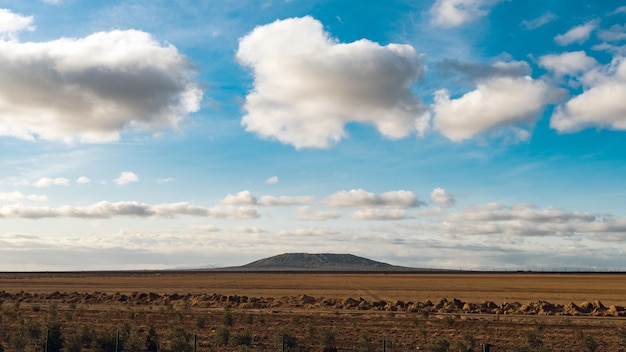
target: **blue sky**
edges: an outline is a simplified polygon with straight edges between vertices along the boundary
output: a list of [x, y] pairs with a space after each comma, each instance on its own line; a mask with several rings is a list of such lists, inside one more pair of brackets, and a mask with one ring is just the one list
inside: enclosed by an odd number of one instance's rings
[[439, 0], [431, 1], [262, 1], [131, 0], [101, 1], [67, 0], [0, 0], [0, 270], [59, 270], [148, 269], [237, 265], [284, 252], [350, 253], [395, 264], [419, 267], [479, 269], [625, 269], [626, 200], [626, 6], [608, 1]]

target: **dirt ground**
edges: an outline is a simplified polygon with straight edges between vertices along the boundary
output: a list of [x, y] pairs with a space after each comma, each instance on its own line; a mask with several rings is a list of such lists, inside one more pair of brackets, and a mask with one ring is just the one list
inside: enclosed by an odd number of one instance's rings
[[[86, 325], [98, 333], [117, 331], [123, 326], [144, 340], [150, 327], [154, 327], [163, 340], [164, 351], [168, 346], [165, 340], [176, 326], [196, 336], [197, 351], [281, 351], [280, 336], [294, 337], [294, 351], [322, 351], [326, 345], [332, 345], [339, 351], [383, 351], [382, 340], [387, 351], [438, 351], [442, 344], [449, 343], [449, 351], [480, 350], [483, 343], [492, 344], [491, 351], [616, 351], [626, 348], [626, 300], [626, 274], [592, 273], [577, 274], [529, 273], [407, 274], [231, 273], [189, 272], [142, 272], [126, 273], [0, 273], [0, 299], [2, 303], [0, 326], [0, 343], [7, 351], [16, 346], [10, 332], [29, 322], [43, 325], [51, 310], [56, 310], [67, 338]], [[84, 345], [83, 351], [98, 350], [93, 343]], [[35, 339], [24, 350], [38, 350]], [[230, 335], [229, 343], [222, 340], [225, 329]], [[231, 324], [224, 323], [226, 315], [231, 316]]]

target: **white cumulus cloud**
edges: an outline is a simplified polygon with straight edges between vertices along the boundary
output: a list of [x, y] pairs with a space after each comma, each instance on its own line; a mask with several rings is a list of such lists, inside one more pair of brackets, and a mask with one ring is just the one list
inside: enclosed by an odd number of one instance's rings
[[552, 54], [541, 56], [538, 63], [543, 67], [559, 75], [574, 75], [585, 72], [595, 67], [598, 63], [594, 58], [587, 56], [584, 51], [578, 51], [574, 52], [570, 52], [559, 54]]
[[230, 205], [257, 205], [257, 198], [248, 190], [244, 190], [237, 193], [233, 195], [233, 194], [228, 193], [222, 201], [223, 204]]
[[66, 178], [51, 178], [45, 177], [38, 180], [34, 183], [33, 184], [34, 187], [41, 188], [49, 187], [55, 185], [68, 186], [70, 185], [70, 181]]
[[619, 57], [614, 59], [611, 64], [598, 68], [587, 73], [582, 81], [585, 85], [583, 92], [557, 108], [553, 114], [550, 123], [551, 127], [560, 132], [568, 133], [575, 132], [588, 127], [606, 128], [620, 130], [626, 130], [626, 81], [626, 58]]
[[0, 193], [0, 202], [9, 203], [11, 203], [16, 202], [21, 200], [25, 197], [23, 193], [16, 191], [12, 191], [14, 192], [6, 192]]
[[125, 172], [121, 172], [118, 178], [114, 179], [114, 182], [119, 185], [123, 185], [139, 181], [139, 177], [133, 172], [127, 171], [123, 171]]
[[475, 20], [488, 14], [491, 7], [502, 1], [500, 0], [436, 0], [429, 10], [432, 17], [431, 21], [434, 25], [448, 27], [456, 27]]
[[437, 187], [438, 188], [433, 189], [433, 190], [430, 195], [430, 200], [435, 203], [442, 206], [452, 206], [456, 203], [455, 202], [454, 196], [447, 192], [445, 189]]
[[77, 184], [86, 184], [91, 183], [91, 179], [85, 176], [80, 176], [76, 181]]
[[[123, 130], [140, 128], [155, 131], [165, 128], [177, 128], [179, 123], [186, 115], [199, 109], [202, 92], [194, 80], [194, 69], [187, 59], [172, 45], [159, 43], [148, 33], [136, 30], [114, 31], [95, 33], [83, 38], [64, 38], [47, 42], [25, 42], [0, 40], [0, 135], [11, 136], [28, 140], [39, 139], [63, 141], [104, 142], [117, 140]], [[0, 26], [5, 26], [0, 19]]]
[[492, 130], [501, 127], [509, 127], [523, 124], [527, 125], [535, 122], [538, 118], [546, 104], [553, 102], [558, 98], [557, 91], [553, 90], [546, 82], [526, 77], [496, 77], [477, 83], [477, 89], [467, 93], [457, 99], [451, 99], [447, 90], [440, 90], [435, 93], [434, 115], [434, 126], [445, 136], [452, 141], [459, 142], [472, 137], [480, 132]]
[[591, 33], [596, 29], [597, 25], [597, 21], [591, 21], [586, 23], [572, 28], [565, 33], [557, 36], [553, 39], [557, 44], [562, 46], [569, 45], [575, 43], [581, 44], [585, 42], [589, 39]]
[[422, 111], [421, 105], [411, 91], [411, 84], [423, 75], [423, 67], [414, 48], [408, 45], [391, 44], [383, 46], [365, 39], [350, 43], [339, 43], [325, 32], [320, 22], [308, 16], [301, 18], [291, 18], [255, 28], [252, 32], [240, 39], [236, 58], [241, 64], [252, 69], [255, 85], [246, 97], [242, 122], [247, 131], [300, 148], [328, 148], [346, 136], [345, 125], [352, 122], [374, 125], [383, 136], [394, 139], [401, 138], [415, 131], [415, 120]]
[[35, 29], [34, 24], [34, 18], [31, 16], [25, 16], [15, 13], [8, 9], [0, 8], [0, 40], [15, 40], [16, 34], [22, 31], [26, 30], [31, 31]]

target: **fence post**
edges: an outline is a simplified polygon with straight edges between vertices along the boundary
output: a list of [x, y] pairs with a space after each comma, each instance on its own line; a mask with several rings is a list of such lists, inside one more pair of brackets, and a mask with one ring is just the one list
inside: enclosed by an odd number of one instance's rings
[[46, 333], [45, 349], [45, 352], [48, 352], [48, 347], [49, 335], [49, 331], [47, 328]]
[[386, 352], [386, 340], [384, 339], [383, 338], [382, 343], [383, 352]]
[[119, 329], [116, 334], [115, 350], [115, 352], [118, 352], [119, 336]]
[[281, 352], [284, 352], [285, 350], [285, 346], [284, 335], [281, 335]]
[[493, 346], [488, 343], [484, 343], [486, 344], [483, 344], [483, 352], [490, 352], [490, 347]]
[[196, 352], [197, 344], [197, 334], [194, 334], [194, 347], [193, 351]]

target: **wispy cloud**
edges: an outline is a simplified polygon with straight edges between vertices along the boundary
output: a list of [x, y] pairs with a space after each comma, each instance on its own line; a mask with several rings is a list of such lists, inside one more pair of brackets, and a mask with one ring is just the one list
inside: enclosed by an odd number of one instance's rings
[[104, 201], [86, 206], [66, 206], [54, 207], [26, 206], [19, 204], [0, 206], [0, 218], [25, 218], [30, 219], [55, 218], [107, 219], [117, 217], [137, 217], [141, 218], [158, 217], [193, 216], [221, 219], [248, 219], [260, 217], [258, 213], [254, 208], [230, 207], [215, 207], [209, 208], [195, 205], [187, 202], [167, 203], [152, 205], [133, 201], [121, 202], [113, 202]]
[[585, 42], [589, 39], [591, 33], [596, 29], [597, 25], [597, 21], [591, 21], [586, 23], [572, 28], [565, 33], [555, 36], [554, 41], [559, 45], [564, 46], [569, 45], [575, 43], [581, 44]]
[[536, 29], [545, 25], [559, 18], [557, 16], [550, 12], [548, 12], [539, 17], [532, 20], [526, 20], [522, 21], [522, 25], [528, 29], [531, 30]]
[[265, 180], [265, 183], [268, 184], [277, 184], [279, 182], [279, 178], [277, 176], [273, 176]]

